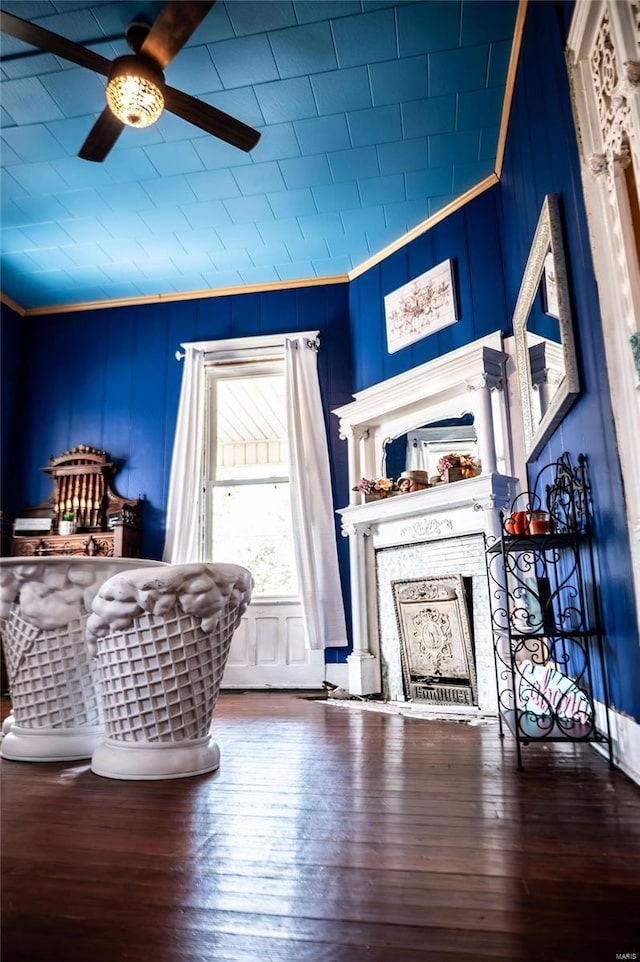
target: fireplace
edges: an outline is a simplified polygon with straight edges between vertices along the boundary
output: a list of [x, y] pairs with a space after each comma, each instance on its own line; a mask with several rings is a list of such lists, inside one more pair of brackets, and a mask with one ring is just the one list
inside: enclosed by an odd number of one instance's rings
[[[477, 530], [463, 533], [456, 537], [435, 538], [380, 547], [374, 554], [378, 652], [381, 680], [380, 690], [386, 701], [430, 701], [441, 706], [474, 705], [484, 711], [494, 711], [496, 703], [489, 592], [485, 555], [485, 534]], [[462, 586], [466, 629], [462, 633], [458, 658], [466, 657], [469, 669], [463, 691], [454, 692], [449, 687], [427, 696], [424, 690], [420, 696], [407, 683], [406, 671], [403, 667], [403, 648], [402, 629], [399, 622], [396, 595], [397, 585], [414, 580], [417, 572], [423, 574], [426, 583], [449, 579]], [[484, 512], [475, 511], [472, 517], [476, 524], [485, 522]], [[451, 514], [464, 514], [463, 509], [450, 507]], [[456, 482], [451, 489], [468, 482]], [[463, 677], [456, 674], [455, 679], [460, 683]], [[384, 526], [378, 533], [383, 536]]]
[[[341, 509], [342, 533], [349, 538], [353, 649], [348, 658], [349, 691], [356, 696], [380, 695], [386, 700], [431, 705], [443, 712], [495, 712], [496, 691], [490, 604], [486, 562], [486, 539], [500, 533], [500, 511], [517, 493], [520, 482], [514, 473], [508, 396], [512, 365], [499, 332], [358, 393], [353, 402], [333, 412], [340, 418], [340, 434], [348, 443], [351, 504]], [[419, 427], [472, 414], [482, 472], [478, 476], [362, 504], [356, 487], [361, 477], [378, 477], [386, 441]], [[450, 655], [447, 670], [422, 656], [423, 662], [407, 646], [403, 633], [411, 632], [410, 616], [398, 612], [398, 592], [409, 583], [444, 586], [447, 579], [450, 590], [454, 586], [458, 607], [445, 612], [456, 628], [456, 651]], [[423, 631], [436, 641], [438, 619]], [[445, 611], [444, 597], [434, 609]]]
[[477, 691], [471, 622], [469, 617], [465, 579], [457, 574], [395, 581], [391, 585], [393, 592], [399, 636], [404, 690], [406, 697], [413, 701], [443, 705], [477, 705]]

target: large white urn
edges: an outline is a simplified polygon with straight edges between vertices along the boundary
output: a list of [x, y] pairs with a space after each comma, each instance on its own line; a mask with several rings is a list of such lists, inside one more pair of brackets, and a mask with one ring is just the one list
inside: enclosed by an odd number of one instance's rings
[[0, 635], [5, 653], [13, 713], [5, 724], [0, 754], [5, 758], [23, 761], [55, 761], [88, 758], [101, 740], [104, 729], [101, 704], [97, 687], [96, 665], [87, 648], [85, 631], [93, 600], [101, 586], [116, 573], [139, 567], [162, 566], [162, 562], [140, 559], [69, 556], [0, 558]]

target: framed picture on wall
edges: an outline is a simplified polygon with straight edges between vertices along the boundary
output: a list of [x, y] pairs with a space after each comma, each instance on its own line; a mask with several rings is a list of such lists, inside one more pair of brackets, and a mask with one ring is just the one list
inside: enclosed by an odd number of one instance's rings
[[452, 261], [448, 259], [384, 297], [388, 353], [393, 353], [453, 323], [458, 320]]

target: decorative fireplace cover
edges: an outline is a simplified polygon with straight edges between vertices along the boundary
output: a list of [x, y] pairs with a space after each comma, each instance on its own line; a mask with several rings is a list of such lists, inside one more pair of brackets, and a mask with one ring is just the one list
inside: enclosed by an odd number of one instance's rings
[[401, 658], [405, 692], [411, 700], [440, 704], [477, 705], [477, 689], [471, 631], [463, 576], [457, 574], [392, 582], [396, 613], [401, 645]]

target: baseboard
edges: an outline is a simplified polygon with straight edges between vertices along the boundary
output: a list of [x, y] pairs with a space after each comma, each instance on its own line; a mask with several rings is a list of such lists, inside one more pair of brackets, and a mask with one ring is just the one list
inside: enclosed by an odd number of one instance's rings
[[[609, 712], [613, 750], [613, 764], [638, 785], [640, 785], [640, 724], [633, 718], [612, 708]], [[596, 702], [596, 716], [598, 729], [602, 732], [606, 731], [605, 709], [602, 703]], [[608, 745], [601, 743], [594, 743], [594, 747], [599, 753], [608, 758]]]

